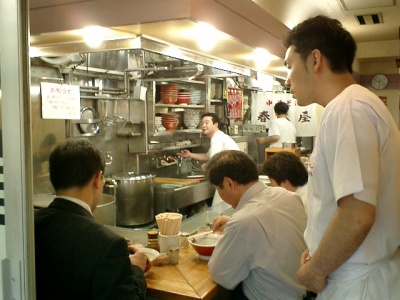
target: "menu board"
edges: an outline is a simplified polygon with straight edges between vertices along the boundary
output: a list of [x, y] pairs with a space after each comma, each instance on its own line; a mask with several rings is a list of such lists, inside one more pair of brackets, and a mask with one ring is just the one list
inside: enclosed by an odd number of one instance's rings
[[228, 88], [227, 95], [228, 95], [227, 99], [229, 111], [229, 115], [228, 118], [232, 120], [242, 120], [243, 118], [243, 90], [239, 88]]
[[43, 82], [41, 83], [42, 115], [42, 119], [80, 119], [80, 90], [79, 86], [60, 84]]

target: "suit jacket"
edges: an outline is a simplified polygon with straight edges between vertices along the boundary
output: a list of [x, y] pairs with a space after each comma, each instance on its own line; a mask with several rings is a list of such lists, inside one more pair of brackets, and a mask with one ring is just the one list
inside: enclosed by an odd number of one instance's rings
[[143, 271], [138, 266], [131, 266], [126, 240], [95, 221], [90, 213], [79, 205], [62, 198], [56, 198], [48, 207], [35, 212], [35, 243], [37, 299], [68, 299], [73, 300], [82, 299], [114, 299], [144, 299], [146, 287]]

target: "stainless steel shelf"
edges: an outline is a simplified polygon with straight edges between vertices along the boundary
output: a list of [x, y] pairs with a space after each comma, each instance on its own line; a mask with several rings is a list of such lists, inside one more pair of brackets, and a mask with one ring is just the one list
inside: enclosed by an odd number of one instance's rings
[[181, 149], [192, 148], [201, 146], [201, 144], [192, 144], [188, 145], [176, 146], [175, 144], [171, 143], [165, 144], [167, 143], [160, 143], [158, 144], [149, 144], [148, 147], [149, 151], [154, 150], [177, 150]]
[[189, 104], [185, 105], [175, 104], [165, 104], [157, 103], [156, 102], [155, 107], [168, 108], [179, 108], [184, 109], [188, 108], [193, 109], [191, 108], [198, 109], [204, 109], [205, 107], [205, 105], [204, 104], [198, 105], [197, 104], [193, 105]]

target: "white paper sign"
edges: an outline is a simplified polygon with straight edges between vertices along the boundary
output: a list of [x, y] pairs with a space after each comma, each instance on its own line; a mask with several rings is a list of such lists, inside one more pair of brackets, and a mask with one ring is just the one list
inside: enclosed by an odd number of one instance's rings
[[42, 82], [41, 85], [42, 111], [42, 118], [47, 119], [80, 119], [80, 90], [79, 86], [61, 84]]

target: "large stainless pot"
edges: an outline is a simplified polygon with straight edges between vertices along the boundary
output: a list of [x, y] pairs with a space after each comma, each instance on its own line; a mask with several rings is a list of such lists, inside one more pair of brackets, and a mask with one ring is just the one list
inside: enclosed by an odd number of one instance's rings
[[115, 174], [111, 177], [117, 182], [116, 197], [116, 222], [117, 226], [126, 226], [126, 227], [143, 225], [152, 222], [154, 219], [154, 186], [153, 181], [154, 175], [146, 174], [139, 174], [132, 172], [127, 172], [123, 173]]
[[93, 213], [93, 216], [96, 221], [104, 225], [116, 226], [116, 223], [115, 199], [115, 197], [114, 196], [106, 194], [103, 193], [102, 196]]
[[[107, 194], [108, 193], [103, 193], [93, 213], [94, 219], [99, 223], [105, 225], [115, 226], [116, 224], [115, 196]], [[49, 206], [56, 196], [53, 194], [38, 194], [33, 196], [33, 200], [34, 208], [37, 209], [45, 208]]]

